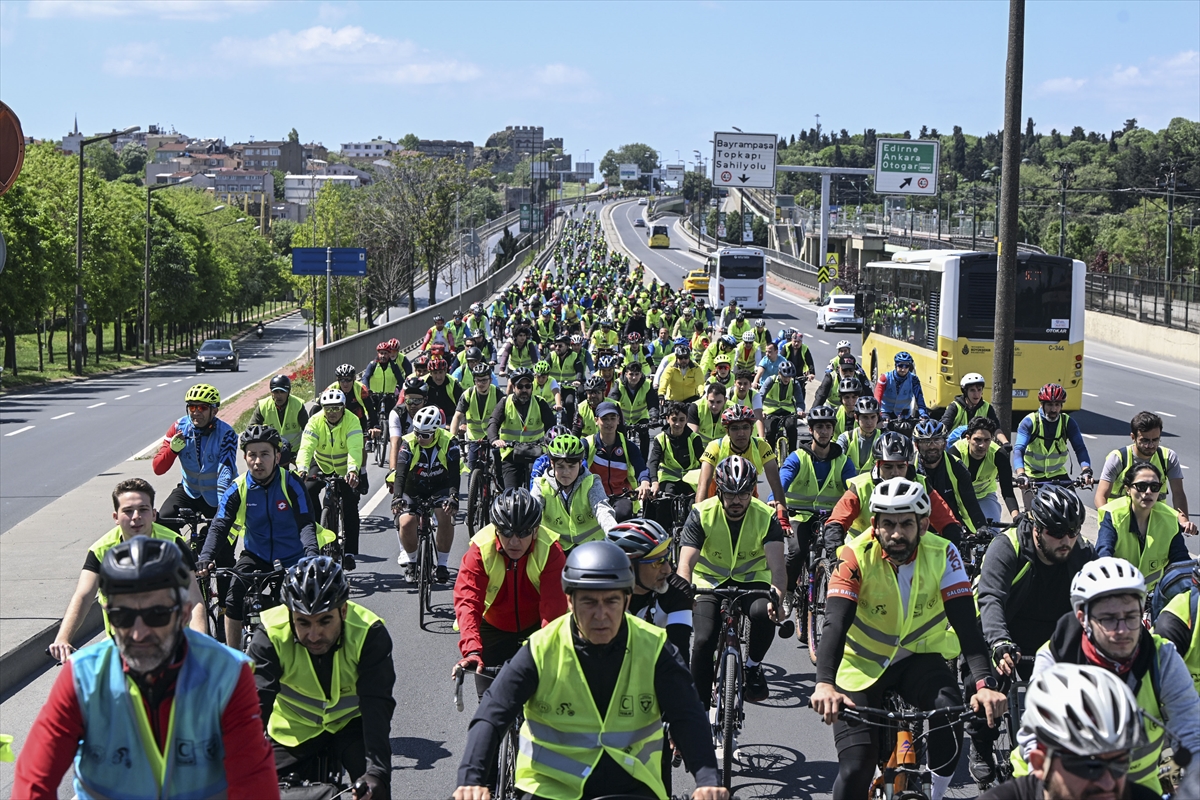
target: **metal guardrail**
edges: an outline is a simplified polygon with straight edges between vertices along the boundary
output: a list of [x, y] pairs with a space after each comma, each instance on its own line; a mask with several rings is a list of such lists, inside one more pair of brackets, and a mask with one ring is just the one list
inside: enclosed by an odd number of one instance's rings
[[1086, 285], [1086, 306], [1087, 310], [1133, 319], [1147, 324], [1200, 333], [1200, 287], [1191, 284], [1144, 278], [1136, 276], [1088, 273]]

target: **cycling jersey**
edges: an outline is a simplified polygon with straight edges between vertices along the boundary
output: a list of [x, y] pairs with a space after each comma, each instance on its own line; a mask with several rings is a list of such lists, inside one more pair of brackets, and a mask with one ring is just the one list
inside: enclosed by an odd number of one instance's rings
[[875, 398], [880, 403], [881, 413], [888, 417], [899, 417], [905, 414], [915, 399], [917, 413], [922, 418], [926, 418], [928, 414], [920, 381], [911, 370], [906, 376], [899, 376], [894, 370], [880, 375], [874, 391]]
[[223, 537], [244, 537], [245, 550], [270, 565], [277, 559], [288, 569], [306, 555], [316, 555], [318, 550], [315, 524], [303, 482], [290, 471], [278, 469], [265, 484], [261, 484], [250, 474], [244, 474], [222, 495], [217, 515], [210, 526], [199, 561], [205, 564], [212, 562], [219, 543]]
[[[156, 475], [167, 474], [177, 457], [182, 471], [181, 485], [188, 497], [202, 500], [209, 505], [215, 507], [220, 496], [238, 475], [237, 460], [237, 434], [229, 424], [214, 416], [211, 423], [205, 429], [196, 429], [189, 416], [184, 416], [171, 425], [164, 437], [162, 445], [153, 460], [153, 470]], [[186, 440], [186, 446], [177, 454], [171, 450], [170, 443], [177, 434]]]

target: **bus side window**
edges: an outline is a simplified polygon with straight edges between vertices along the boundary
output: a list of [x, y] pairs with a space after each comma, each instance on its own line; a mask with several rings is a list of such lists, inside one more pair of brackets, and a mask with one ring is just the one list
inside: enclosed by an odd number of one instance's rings
[[860, 291], [855, 294], [855, 302], [854, 309], [856, 317], [865, 318], [866, 302], [864, 293]]

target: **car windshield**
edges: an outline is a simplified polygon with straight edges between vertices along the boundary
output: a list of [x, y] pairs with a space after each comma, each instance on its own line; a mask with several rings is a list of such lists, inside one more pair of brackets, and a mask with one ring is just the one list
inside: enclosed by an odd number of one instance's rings
[[844, 305], [853, 306], [855, 302], [854, 296], [844, 295], [833, 295], [830, 299], [830, 304], [842, 306]]
[[232, 351], [232, 344], [230, 340], [210, 340], [203, 343], [199, 352], [210, 354], [215, 353], [227, 353]]

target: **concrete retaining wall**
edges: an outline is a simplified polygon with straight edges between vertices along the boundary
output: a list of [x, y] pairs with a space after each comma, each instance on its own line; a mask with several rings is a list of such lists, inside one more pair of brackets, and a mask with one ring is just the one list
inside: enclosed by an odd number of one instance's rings
[[1128, 318], [1091, 311], [1086, 311], [1085, 336], [1089, 339], [1100, 341], [1133, 352], [1157, 357], [1195, 367], [1200, 365], [1200, 335], [1184, 331], [1139, 322]]

